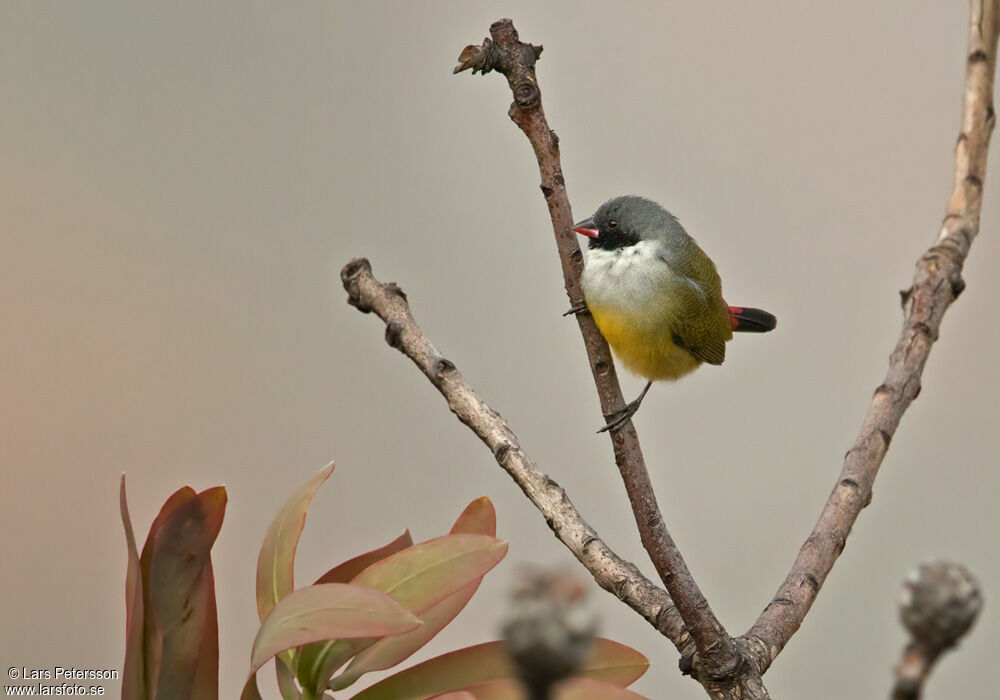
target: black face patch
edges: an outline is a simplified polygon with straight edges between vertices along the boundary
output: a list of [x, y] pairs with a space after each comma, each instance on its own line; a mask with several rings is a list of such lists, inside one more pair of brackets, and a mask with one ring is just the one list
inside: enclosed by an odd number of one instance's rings
[[588, 248], [593, 249], [598, 248], [611, 251], [620, 249], [634, 245], [639, 242], [640, 237], [628, 231], [625, 227], [620, 225], [614, 229], [609, 228], [606, 222], [600, 222], [598, 230], [599, 236], [589, 239]]

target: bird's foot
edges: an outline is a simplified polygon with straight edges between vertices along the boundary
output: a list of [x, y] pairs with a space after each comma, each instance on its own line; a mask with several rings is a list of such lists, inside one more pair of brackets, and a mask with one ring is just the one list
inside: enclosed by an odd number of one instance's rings
[[621, 409], [605, 416], [609, 423], [597, 431], [599, 433], [610, 431], [616, 431], [628, 423], [637, 411], [646, 395], [652, 385], [652, 381], [649, 381], [636, 399], [626, 405]]
[[590, 312], [585, 302], [580, 304], [572, 307], [568, 310], [562, 314], [562, 316], [577, 315]]
[[616, 431], [628, 423], [637, 411], [641, 403], [641, 399], [637, 399], [625, 405], [625, 406], [621, 409], [605, 417], [610, 421], [606, 425], [596, 432], [601, 433], [608, 431]]

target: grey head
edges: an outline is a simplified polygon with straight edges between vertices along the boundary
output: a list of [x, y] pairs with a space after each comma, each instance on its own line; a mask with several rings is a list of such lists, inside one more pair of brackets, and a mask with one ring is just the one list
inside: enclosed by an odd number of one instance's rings
[[594, 215], [574, 226], [575, 231], [589, 237], [589, 249], [617, 250], [631, 246], [643, 240], [658, 240], [669, 248], [685, 244], [689, 238], [678, 220], [664, 208], [654, 201], [634, 195], [625, 195], [610, 199], [600, 206]]

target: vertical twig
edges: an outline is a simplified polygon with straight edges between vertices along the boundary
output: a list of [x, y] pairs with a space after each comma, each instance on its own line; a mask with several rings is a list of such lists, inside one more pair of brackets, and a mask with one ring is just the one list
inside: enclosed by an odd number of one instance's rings
[[[577, 309], [585, 304], [580, 280], [582, 254], [572, 228], [573, 220], [562, 171], [558, 138], [547, 124], [534, 67], [543, 47], [521, 42], [511, 20], [503, 19], [491, 24], [490, 35], [480, 46], [468, 45], [460, 55], [456, 73], [468, 69], [485, 73], [495, 69], [506, 77], [514, 98], [508, 114], [528, 138], [536, 156], [541, 177], [541, 189], [548, 207], [570, 304]], [[696, 583], [665, 525], [657, 503], [634, 425], [630, 422], [619, 430], [609, 431], [616, 460], [631, 504], [642, 543], [671, 596], [689, 632], [707, 673], [713, 676], [730, 676], [741, 662], [735, 644], [716, 617]], [[589, 314], [576, 314], [585, 345], [604, 416], [609, 417], [624, 406], [624, 400], [608, 346]], [[693, 648], [680, 648], [683, 656], [690, 658]]]
[[996, 118], [993, 99], [998, 33], [1000, 29], [1000, 0], [972, 0], [966, 71], [962, 128], [955, 150], [956, 171], [954, 185], [937, 242], [918, 260], [912, 286], [901, 294], [905, 318], [901, 335], [893, 352], [884, 382], [877, 388], [856, 440], [846, 455], [843, 469], [814, 529], [802, 547], [788, 575], [775, 596], [745, 637], [752, 648], [759, 671], [763, 674], [801, 624], [838, 556], [842, 553], [848, 535], [861, 510], [871, 502], [873, 483], [902, 415], [920, 391], [921, 376], [933, 343], [937, 340], [943, 314], [965, 288], [961, 272], [972, 242], [978, 233], [989, 142]]

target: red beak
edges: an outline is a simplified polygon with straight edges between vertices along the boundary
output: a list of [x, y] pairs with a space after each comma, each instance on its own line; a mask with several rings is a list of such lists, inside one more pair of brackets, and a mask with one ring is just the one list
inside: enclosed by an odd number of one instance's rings
[[592, 217], [591, 217], [574, 225], [572, 230], [582, 235], [592, 238], [598, 237], [599, 233]]

